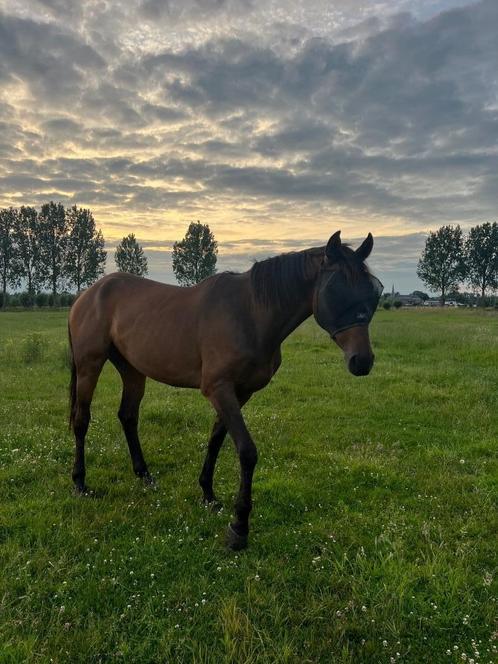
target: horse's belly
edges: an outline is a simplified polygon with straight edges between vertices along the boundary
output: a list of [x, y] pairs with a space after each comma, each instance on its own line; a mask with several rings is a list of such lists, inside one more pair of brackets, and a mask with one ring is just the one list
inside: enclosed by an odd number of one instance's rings
[[184, 330], [172, 330], [145, 328], [141, 335], [134, 335], [132, 329], [118, 336], [114, 342], [120, 352], [133, 367], [146, 376], [163, 383], [179, 387], [200, 387], [201, 364], [196, 345], [191, 336]]
[[159, 382], [175, 387], [199, 388], [200, 384], [200, 372], [197, 368], [192, 368], [188, 370], [184, 369], [179, 370], [175, 367], [173, 367], [163, 364], [160, 366], [153, 366], [149, 363], [143, 363], [141, 369], [138, 365], [136, 368], [142, 373], [148, 377]]

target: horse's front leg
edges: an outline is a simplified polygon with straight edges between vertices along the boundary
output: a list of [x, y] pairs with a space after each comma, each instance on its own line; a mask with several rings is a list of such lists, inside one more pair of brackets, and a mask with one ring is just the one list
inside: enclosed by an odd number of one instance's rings
[[249, 517], [252, 506], [252, 482], [253, 474], [257, 461], [257, 450], [246, 426], [241, 411], [241, 406], [233, 385], [225, 383], [206, 391], [206, 394], [216, 410], [219, 417], [225, 425], [234, 441], [239, 457], [241, 474], [239, 491], [235, 506], [235, 521], [229, 525], [227, 533], [227, 546], [233, 550], [239, 550], [244, 548], [248, 545]]
[[208, 505], [212, 505], [216, 506], [219, 502], [214, 494], [213, 485], [213, 479], [214, 471], [219, 452], [225, 438], [227, 430], [224, 424], [218, 417], [213, 427], [203, 467], [199, 478], [199, 482], [203, 492], [204, 503]]

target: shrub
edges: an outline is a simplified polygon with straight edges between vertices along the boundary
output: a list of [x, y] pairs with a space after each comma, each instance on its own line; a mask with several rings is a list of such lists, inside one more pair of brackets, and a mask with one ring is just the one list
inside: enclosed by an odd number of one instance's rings
[[401, 301], [397, 300], [396, 300], [393, 305], [396, 309], [398, 309], [403, 306], [403, 303]]
[[383, 308], [386, 310], [390, 310], [391, 306], [391, 302], [387, 301], [386, 300], [383, 304]]
[[60, 364], [61, 368], [66, 369], [70, 369], [72, 362], [72, 356], [68, 342], [63, 342], [59, 344], [59, 352]]
[[51, 292], [48, 296], [48, 306], [53, 307], [59, 307], [60, 305], [60, 298], [59, 294], [54, 296]]
[[47, 346], [47, 341], [40, 333], [32, 333], [23, 340], [21, 346], [21, 355], [22, 359], [25, 364], [32, 364], [41, 361], [45, 353]]
[[10, 307], [19, 307], [20, 305], [20, 298], [19, 294], [10, 294], [9, 296], [8, 294], [7, 305]]
[[35, 300], [37, 306], [40, 307], [46, 307], [48, 304], [48, 297], [47, 293], [46, 293], [41, 292], [36, 295]]
[[34, 297], [32, 293], [25, 291], [26, 292], [22, 292], [19, 296], [21, 306], [28, 308], [33, 306], [34, 302]]
[[61, 294], [60, 299], [60, 306], [64, 307], [68, 307], [71, 306], [74, 301], [75, 297], [73, 294], [65, 292]]
[[2, 345], [0, 343], [0, 365], [4, 366], [17, 363], [17, 355], [19, 346], [17, 342], [12, 338], [7, 338]]

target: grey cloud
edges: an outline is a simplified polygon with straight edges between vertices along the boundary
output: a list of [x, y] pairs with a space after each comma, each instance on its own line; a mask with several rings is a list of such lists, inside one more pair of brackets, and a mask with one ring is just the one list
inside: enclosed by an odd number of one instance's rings
[[[294, 56], [285, 57], [268, 48], [254, 47], [239, 39], [220, 41], [178, 53], [166, 52], [143, 60], [146, 71], [162, 80], [168, 95], [180, 103], [202, 108], [205, 113], [216, 115], [254, 107], [288, 115], [294, 120], [293, 106], [297, 103], [308, 108], [323, 122], [354, 133], [358, 142], [365, 148], [395, 146], [396, 151], [408, 154], [420, 153], [432, 147], [437, 134], [457, 133], [477, 124], [496, 124], [496, 112], [487, 108], [486, 103], [496, 92], [489, 84], [491, 63], [498, 60], [498, 48], [493, 27], [498, 22], [498, 5], [490, 1], [442, 14], [427, 22], [402, 21], [361, 41], [334, 44], [324, 39], [309, 39]], [[184, 78], [170, 78], [176, 73]]]
[[182, 20], [207, 18], [229, 13], [245, 13], [253, 9], [253, 0], [144, 0], [140, 7], [142, 15], [148, 19], [154, 20], [166, 16], [169, 21], [177, 22]]
[[112, 120], [119, 126], [124, 126], [128, 130], [143, 127], [146, 123], [139, 111], [139, 107], [135, 108], [139, 104], [140, 100], [137, 96], [134, 91], [116, 86], [106, 80], [102, 80], [97, 87], [88, 89], [83, 93], [81, 101], [83, 107], [90, 117], [100, 117], [106, 121]]
[[0, 143], [0, 157], [5, 158], [10, 158], [16, 155], [22, 156], [22, 152], [19, 148], [15, 147], [8, 141], [3, 141], [3, 139]]
[[23, 191], [30, 192], [35, 191], [43, 185], [43, 182], [40, 178], [23, 174], [19, 174], [17, 175], [8, 175], [0, 178], [0, 190], [5, 192], [14, 191]]
[[[182, 103], [198, 105], [202, 104], [206, 110], [218, 115], [250, 105], [265, 106], [263, 100], [268, 96], [268, 102], [276, 93], [284, 73], [285, 65], [272, 49], [263, 49], [255, 47], [236, 38], [208, 44], [196, 50], [185, 50], [181, 53], [165, 52], [145, 59], [143, 63], [145, 70], [164, 84], [165, 89], [170, 96]], [[168, 81], [165, 72], [170, 73], [187, 74], [190, 78], [190, 82], [186, 83], [178, 78]]]
[[241, 140], [232, 142], [212, 139], [198, 143], [187, 143], [183, 144], [183, 147], [202, 153], [202, 154], [216, 158], [222, 157], [227, 158], [243, 158], [247, 157], [248, 151], [248, 145]]
[[321, 150], [325, 146], [332, 143], [334, 134], [332, 129], [324, 124], [318, 123], [312, 119], [298, 119], [295, 123], [282, 126], [274, 134], [267, 134], [256, 139], [253, 143], [253, 149], [264, 155], [272, 156], [278, 156], [284, 153], [292, 152], [311, 151]]
[[25, 174], [17, 174], [15, 175], [8, 175], [0, 178], [0, 191], [8, 192], [13, 190], [17, 191], [21, 190], [29, 193], [52, 190], [64, 195], [68, 192], [76, 191], [81, 192], [93, 188], [94, 183], [82, 179], [66, 178], [49, 178], [45, 179]]
[[141, 112], [146, 119], [162, 121], [163, 122], [175, 122], [186, 118], [188, 116], [184, 111], [177, 108], [147, 103], [141, 107]]
[[79, 134], [84, 129], [81, 124], [70, 118], [53, 118], [43, 123], [42, 127], [49, 133], [53, 132], [56, 134], [69, 135], [74, 137], [75, 133]]
[[37, 0], [35, 1], [44, 9], [48, 10], [53, 15], [60, 18], [62, 15], [66, 18], [74, 18], [81, 15], [82, 7], [83, 3], [75, 2], [72, 0]]
[[84, 72], [99, 70], [105, 66], [105, 62], [96, 51], [77, 37], [52, 23], [38, 23], [32, 20], [0, 15], [0, 80], [11, 81], [17, 76], [28, 84], [36, 96], [39, 104], [49, 105], [63, 97], [67, 103], [67, 95], [74, 95], [84, 81]]

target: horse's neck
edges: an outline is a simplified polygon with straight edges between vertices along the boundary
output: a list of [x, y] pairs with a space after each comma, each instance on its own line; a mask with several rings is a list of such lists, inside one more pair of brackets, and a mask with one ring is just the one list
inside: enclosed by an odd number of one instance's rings
[[311, 316], [313, 309], [313, 299], [316, 282], [319, 271], [320, 261], [316, 260], [312, 265], [308, 276], [304, 284], [302, 295], [298, 298], [289, 306], [283, 310], [275, 308], [267, 312], [264, 328], [263, 336], [266, 342], [273, 346], [277, 347], [302, 323]]
[[312, 300], [314, 287], [312, 286], [309, 294], [291, 314], [291, 315], [279, 321], [275, 328], [275, 337], [278, 341], [279, 346], [301, 323], [311, 316], [313, 308], [312, 307]]

